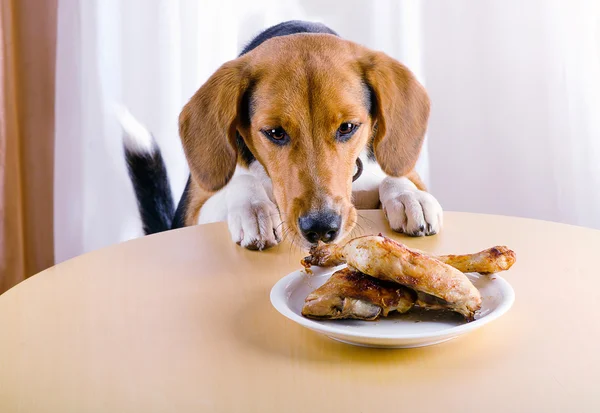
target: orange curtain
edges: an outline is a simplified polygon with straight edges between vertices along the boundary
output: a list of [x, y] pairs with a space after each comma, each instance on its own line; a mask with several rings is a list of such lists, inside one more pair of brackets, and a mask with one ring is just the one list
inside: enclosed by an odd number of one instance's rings
[[0, 294], [26, 278], [52, 265], [54, 260], [53, 239], [54, 100], [57, 0], [0, 0]]

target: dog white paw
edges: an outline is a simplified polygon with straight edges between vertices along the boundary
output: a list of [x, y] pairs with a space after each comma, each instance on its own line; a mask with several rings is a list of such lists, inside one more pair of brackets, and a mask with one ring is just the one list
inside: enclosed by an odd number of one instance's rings
[[229, 211], [228, 216], [228, 225], [233, 241], [245, 248], [253, 250], [263, 250], [277, 245], [281, 240], [281, 221], [278, 209], [271, 201], [260, 201], [256, 202], [246, 203]]
[[434, 235], [440, 231], [442, 225], [443, 211], [441, 206], [435, 198], [430, 193], [418, 190], [406, 190], [384, 203], [383, 208], [392, 230], [412, 236]]

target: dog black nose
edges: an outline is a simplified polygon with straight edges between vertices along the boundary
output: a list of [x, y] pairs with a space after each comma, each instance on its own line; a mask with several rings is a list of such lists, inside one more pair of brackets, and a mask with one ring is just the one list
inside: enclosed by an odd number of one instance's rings
[[333, 211], [324, 211], [322, 212], [314, 212], [300, 217], [298, 221], [299, 228], [305, 238], [311, 243], [316, 243], [320, 240], [326, 243], [332, 242], [338, 236], [341, 226], [341, 216]]

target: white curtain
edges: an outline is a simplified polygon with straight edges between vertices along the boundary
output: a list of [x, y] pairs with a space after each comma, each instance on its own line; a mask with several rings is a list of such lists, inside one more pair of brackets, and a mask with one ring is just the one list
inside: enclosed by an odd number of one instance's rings
[[263, 28], [285, 19], [306, 17], [294, 1], [256, 0], [252, 2], [177, 0], [59, 0], [57, 62], [55, 208], [55, 255], [58, 262], [95, 249], [142, 235], [135, 199], [127, 174], [122, 151], [122, 133], [113, 113], [114, 103], [124, 104], [153, 133], [163, 152], [170, 176], [174, 196], [179, 197], [186, 182], [188, 170], [177, 133], [177, 121], [180, 109], [203, 82], [224, 62], [235, 58], [247, 40]]
[[323, 22], [346, 38], [387, 53], [408, 65], [426, 86], [432, 98], [432, 112], [426, 148], [417, 168], [445, 209], [532, 217], [600, 228], [600, 57], [599, 10], [596, 2], [583, 0], [477, 0], [423, 0], [295, 0], [212, 1], [184, 0], [59, 0], [59, 18], [56, 100], [55, 242], [57, 262], [106, 245], [141, 236], [141, 225], [122, 155], [121, 132], [111, 109], [115, 102], [123, 104], [152, 131], [164, 153], [175, 197], [179, 198], [188, 174], [177, 132], [177, 117], [183, 104], [220, 64], [236, 57], [245, 43], [260, 30], [283, 20], [304, 19]]
[[600, 228], [600, 96], [600, 6], [598, 1], [576, 0], [481, 1], [457, 0], [451, 2], [437, 1], [422, 2], [423, 66], [433, 104], [432, 117], [429, 130], [431, 187], [445, 209], [521, 216]]

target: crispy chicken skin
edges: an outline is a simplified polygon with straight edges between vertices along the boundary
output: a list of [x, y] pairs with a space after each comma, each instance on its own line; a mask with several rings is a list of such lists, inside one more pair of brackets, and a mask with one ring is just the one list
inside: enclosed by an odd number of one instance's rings
[[349, 265], [363, 273], [382, 280], [392, 281], [410, 288], [418, 292], [428, 294], [442, 300], [447, 305], [447, 309], [460, 313], [468, 320], [473, 320], [475, 313], [481, 306], [481, 296], [478, 290], [464, 274], [456, 269], [433, 258], [412, 250], [401, 244], [383, 236], [364, 236], [349, 241], [343, 248], [343, 255]]
[[[430, 253], [412, 249], [414, 251], [426, 255], [453, 267], [462, 272], [488, 274], [509, 270], [516, 260], [516, 253], [505, 246], [496, 246], [473, 254], [449, 255], [436, 256]], [[334, 244], [321, 244], [311, 248], [310, 255], [304, 258], [301, 262], [304, 267], [308, 268], [313, 265], [323, 267], [332, 267], [345, 263], [346, 260], [343, 254], [343, 246]]]
[[314, 291], [306, 299], [301, 313], [306, 317], [318, 319], [346, 319], [375, 320], [381, 316], [387, 316], [390, 312], [395, 311], [402, 313], [409, 311], [413, 306], [417, 297], [416, 293], [410, 289], [397, 284], [373, 278], [361, 273], [354, 269], [348, 267], [334, 273], [326, 283]]
[[319, 245], [311, 247], [310, 251], [310, 255], [301, 260], [301, 264], [306, 268], [310, 268], [311, 266], [332, 267], [343, 264], [347, 261], [343, 256], [343, 246], [336, 244], [328, 244], [320, 243]]

